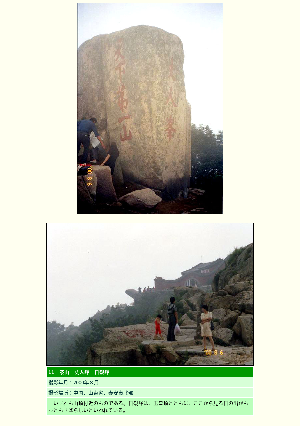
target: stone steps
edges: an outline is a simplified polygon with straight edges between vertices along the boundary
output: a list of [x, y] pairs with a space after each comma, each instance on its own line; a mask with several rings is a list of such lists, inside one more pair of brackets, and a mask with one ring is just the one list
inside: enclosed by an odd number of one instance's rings
[[197, 326], [192, 325], [189, 325], [185, 326], [180, 326], [181, 331], [182, 330], [187, 329], [192, 329], [196, 330], [197, 328]]
[[173, 342], [165, 340], [145, 340], [141, 342], [141, 344], [146, 345], [152, 345], [169, 346], [178, 347], [178, 346], [182, 347], [191, 346], [195, 344], [194, 340], [188, 339], [190, 340], [183, 341], [185, 340], [179, 341], [178, 340]]

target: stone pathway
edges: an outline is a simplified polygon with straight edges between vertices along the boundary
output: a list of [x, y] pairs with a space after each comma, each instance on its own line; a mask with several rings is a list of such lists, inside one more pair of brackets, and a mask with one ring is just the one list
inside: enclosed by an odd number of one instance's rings
[[192, 325], [188, 325], [186, 326], [181, 326], [180, 328], [181, 330], [192, 329], [196, 331], [197, 327], [197, 326]]

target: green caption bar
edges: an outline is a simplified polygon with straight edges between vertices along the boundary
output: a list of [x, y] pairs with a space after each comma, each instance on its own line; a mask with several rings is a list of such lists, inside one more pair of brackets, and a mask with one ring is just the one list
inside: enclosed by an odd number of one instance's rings
[[84, 367], [80, 368], [76, 367], [47, 367], [47, 376], [50, 377], [253, 377], [253, 367], [200, 367], [149, 367], [108, 367], [103, 366], [99, 367]]
[[48, 415], [253, 415], [253, 398], [217, 399], [170, 399], [166, 398], [160, 399], [145, 399], [141, 400], [127, 399], [112, 400], [104, 399], [74, 399], [76, 398], [63, 399], [47, 398], [47, 411]]

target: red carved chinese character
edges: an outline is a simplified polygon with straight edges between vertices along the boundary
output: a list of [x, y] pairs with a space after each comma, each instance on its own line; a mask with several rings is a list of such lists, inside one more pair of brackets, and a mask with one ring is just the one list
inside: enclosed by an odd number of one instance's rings
[[130, 119], [132, 117], [129, 115], [121, 117], [118, 119], [118, 120], [120, 124], [123, 120], [127, 119]]
[[122, 46], [123, 45], [118, 45], [116, 49], [118, 49], [115, 52], [116, 62], [119, 58], [121, 59], [125, 59], [121, 52]]
[[169, 139], [170, 142], [171, 138], [173, 138], [176, 131], [172, 126], [174, 123], [174, 119], [171, 117], [169, 117], [168, 121], [167, 119], [168, 127], [166, 129], [167, 134]]
[[125, 94], [124, 93], [125, 89], [125, 85], [123, 83], [122, 85], [119, 89], [117, 93], [118, 97], [118, 105], [122, 112], [124, 112], [124, 109], [126, 109], [128, 105], [128, 99], [125, 98]]
[[[125, 74], [125, 65], [125, 61], [123, 61], [119, 63], [115, 68], [116, 71], [119, 71], [119, 79], [121, 83], [122, 81], [122, 74]], [[122, 68], [123, 66], [124, 68]]]
[[174, 107], [177, 107], [173, 98], [173, 94], [171, 93], [173, 93], [172, 88], [170, 88], [170, 92], [168, 97], [166, 105], [167, 103], [168, 105], [169, 101], [170, 99]]
[[175, 80], [175, 78], [173, 74], [173, 59], [172, 57], [171, 63], [169, 67], [170, 71], [169, 69], [169, 78], [170, 76], [173, 80], [174, 82]]
[[132, 139], [132, 135], [130, 130], [129, 129], [129, 134], [127, 134], [127, 132], [125, 124], [123, 124], [124, 137], [123, 135], [123, 138], [121, 132], [120, 135], [120, 139], [121, 141], [130, 140]]

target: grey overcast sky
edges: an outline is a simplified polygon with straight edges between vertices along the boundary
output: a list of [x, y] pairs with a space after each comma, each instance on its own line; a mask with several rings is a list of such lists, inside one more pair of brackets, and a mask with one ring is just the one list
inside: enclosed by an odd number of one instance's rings
[[115, 4], [105, 3], [79, 3], [78, 8], [78, 46], [88, 39], [100, 34], [107, 34], [134, 26], [141, 25], [147, 25], [157, 27], [176, 35], [182, 40], [185, 57], [184, 63], [185, 83], [188, 101], [191, 105], [192, 123], [197, 124], [209, 125], [215, 133], [223, 129], [223, 3], [119, 3]]
[[166, 279], [174, 279], [179, 277], [182, 271], [186, 270], [201, 262], [207, 262], [226, 257], [236, 247], [241, 247], [253, 242], [252, 224], [122, 224], [76, 224], [48, 224], [47, 253], [47, 312], [49, 321], [55, 320], [67, 326], [73, 321], [76, 326], [107, 306], [122, 303], [130, 304], [133, 300], [125, 294], [125, 289], [149, 286], [153, 288], [155, 276], [161, 276]]

